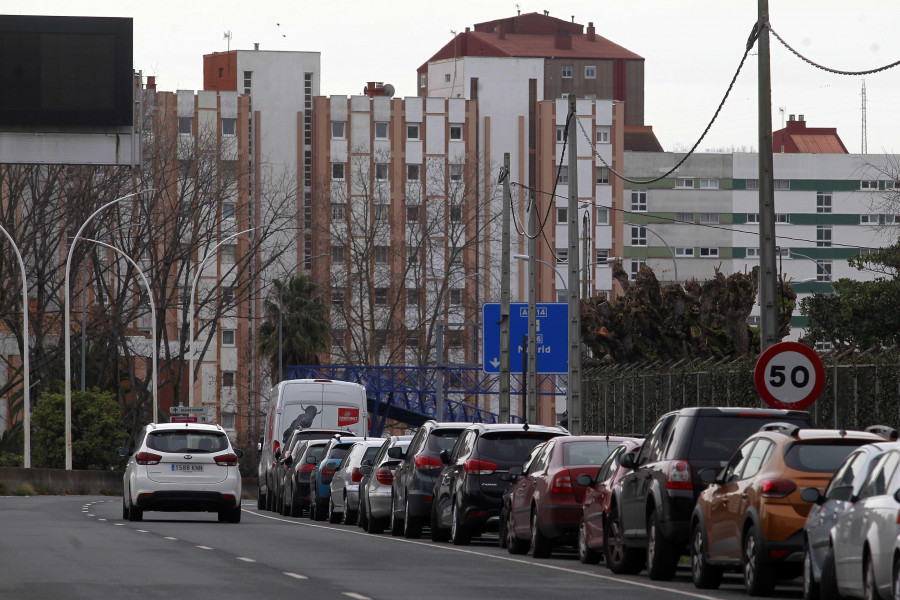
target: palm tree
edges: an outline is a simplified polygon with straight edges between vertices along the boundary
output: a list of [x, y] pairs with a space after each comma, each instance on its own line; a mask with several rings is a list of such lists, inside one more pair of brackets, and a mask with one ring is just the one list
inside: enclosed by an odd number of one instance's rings
[[322, 298], [317, 294], [318, 286], [303, 275], [292, 276], [286, 281], [276, 280], [270, 298], [265, 301], [265, 320], [258, 331], [258, 348], [261, 353], [270, 355], [270, 374], [273, 382], [280, 381], [283, 375], [278, 373], [279, 357], [279, 314], [281, 314], [282, 341], [281, 348], [283, 365], [304, 365], [319, 364], [318, 353], [327, 350], [330, 330], [327, 308]]

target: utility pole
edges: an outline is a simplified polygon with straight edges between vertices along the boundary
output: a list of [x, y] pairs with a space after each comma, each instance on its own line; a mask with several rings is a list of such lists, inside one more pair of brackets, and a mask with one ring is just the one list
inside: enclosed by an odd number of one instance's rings
[[581, 328], [579, 289], [579, 278], [578, 239], [579, 235], [578, 218], [578, 179], [577, 126], [576, 97], [571, 93], [568, 98], [568, 127], [569, 161], [568, 235], [569, 246], [568, 253], [568, 333], [569, 343], [567, 389], [568, 428], [573, 435], [582, 435], [583, 424], [582, 420], [583, 410], [581, 389], [582, 385]]
[[589, 292], [589, 252], [590, 238], [588, 234], [589, 223], [588, 212], [585, 210], [582, 221], [583, 240], [582, 241], [583, 253], [582, 258], [583, 262], [582, 291], [581, 298], [584, 299], [588, 298]]
[[537, 423], [536, 390], [536, 303], [536, 234], [537, 204], [534, 194], [532, 191], [529, 207], [528, 238], [528, 262], [529, 272], [528, 279], [529, 283], [528, 302], [527, 385], [526, 404], [526, 420], [530, 423]]
[[768, 0], [758, 0], [758, 115], [759, 137], [759, 203], [760, 261], [759, 286], [761, 339], [761, 352], [778, 342], [778, 329], [776, 303], [777, 281], [775, 254], [775, 222], [771, 101], [771, 89]]
[[503, 203], [502, 214], [501, 299], [500, 320], [500, 362], [499, 385], [499, 420], [502, 424], [511, 422], [510, 382], [511, 378], [510, 329], [510, 234], [511, 194], [509, 181], [510, 167], [510, 153], [504, 153]]

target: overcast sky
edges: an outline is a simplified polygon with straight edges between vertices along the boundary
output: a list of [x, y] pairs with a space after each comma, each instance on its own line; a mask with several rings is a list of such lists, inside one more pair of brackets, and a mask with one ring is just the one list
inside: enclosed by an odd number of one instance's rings
[[[645, 123], [652, 125], [665, 151], [689, 149], [705, 129], [737, 68], [757, 14], [757, 0], [570, 0], [502, 2], [491, 0], [419, 1], [321, 0], [162, 0], [137, 2], [122, 0], [0, 0], [0, 13], [130, 17], [134, 19], [134, 67], [156, 77], [159, 90], [202, 89], [202, 54], [227, 50], [226, 30], [231, 32], [231, 49], [252, 49], [257, 42], [263, 50], [321, 51], [321, 90], [324, 95], [359, 95], [366, 81], [392, 82], [399, 97], [416, 95], [416, 69], [457, 33], [476, 23], [546, 9], [555, 17], [584, 24], [593, 21], [599, 34], [645, 58]], [[894, 0], [769, 0], [771, 26], [790, 44], [816, 63], [841, 70], [854, 71], [876, 68], [900, 60], [900, 10]], [[782, 114], [804, 114], [809, 127], [835, 127], [850, 152], [861, 152], [862, 77], [829, 74], [800, 61], [772, 37], [772, 109], [774, 129], [781, 128]], [[722, 112], [699, 149], [758, 148], [757, 117], [757, 59], [754, 47]], [[867, 137], [869, 153], [900, 152], [900, 66], [865, 78], [867, 94]]]

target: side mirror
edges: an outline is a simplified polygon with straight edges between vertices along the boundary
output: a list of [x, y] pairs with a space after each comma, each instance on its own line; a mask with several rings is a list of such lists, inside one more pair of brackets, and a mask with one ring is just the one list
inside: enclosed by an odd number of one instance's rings
[[[801, 491], [801, 499], [807, 502], [819, 504], [826, 498], [818, 492], [820, 491], [816, 488], [812, 487], [810, 488], [806, 488]], [[895, 496], [896, 499], [896, 493]]]
[[307, 464], [310, 464], [315, 465], [319, 462], [317, 457], [313, 455], [308, 455], [305, 460]]
[[388, 457], [395, 459], [402, 459], [404, 456], [404, 452], [402, 448], [397, 446], [395, 446], [388, 449]]
[[714, 468], [706, 468], [699, 471], [699, 477], [702, 483], [709, 484], [715, 483], [717, 479], [718, 471]]
[[577, 477], [576, 482], [579, 486], [588, 487], [592, 484], [592, 480], [591, 476], [586, 474], [582, 474]]
[[359, 468], [359, 472], [363, 475], [369, 475], [372, 473], [373, 469], [372, 465], [364, 465], [360, 467]]
[[117, 453], [119, 456], [126, 457], [130, 456], [130, 454], [127, 447], [122, 447], [117, 449]]
[[244, 453], [243, 449], [234, 449], [234, 453], [236, 454], [239, 459], [244, 455]]
[[619, 464], [624, 467], [628, 469], [632, 469], [636, 468], [636, 454], [634, 452], [623, 454], [619, 459]]
[[284, 465], [289, 468], [292, 466], [293, 462], [293, 457], [289, 455], [285, 458], [284, 463]]
[[449, 452], [445, 449], [444, 449], [440, 451], [439, 455], [441, 462], [445, 465], [449, 464], [450, 462], [450, 457]]
[[898, 489], [893, 495], [895, 500], [899, 503], [900, 503], [900, 489]]

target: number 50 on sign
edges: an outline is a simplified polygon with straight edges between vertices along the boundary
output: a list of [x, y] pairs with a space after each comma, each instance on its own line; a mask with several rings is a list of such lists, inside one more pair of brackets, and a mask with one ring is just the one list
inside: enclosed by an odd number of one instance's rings
[[820, 358], [811, 348], [797, 342], [781, 342], [770, 347], [758, 359], [754, 374], [755, 387], [761, 398], [772, 408], [802, 410], [812, 404], [820, 395], [824, 385], [824, 368]]

